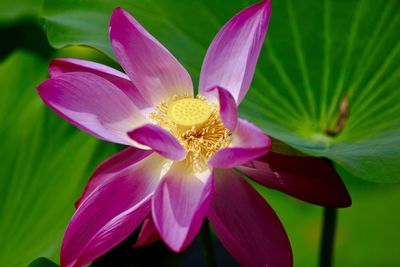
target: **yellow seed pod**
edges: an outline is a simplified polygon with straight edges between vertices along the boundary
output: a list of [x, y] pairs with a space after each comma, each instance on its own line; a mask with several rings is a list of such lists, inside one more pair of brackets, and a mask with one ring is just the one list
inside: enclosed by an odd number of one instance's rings
[[187, 98], [183, 98], [175, 101], [169, 104], [167, 114], [170, 119], [176, 124], [184, 129], [188, 129], [194, 126], [197, 129], [203, 125], [209, 118], [211, 114], [211, 110], [209, 106], [205, 101], [198, 99]]

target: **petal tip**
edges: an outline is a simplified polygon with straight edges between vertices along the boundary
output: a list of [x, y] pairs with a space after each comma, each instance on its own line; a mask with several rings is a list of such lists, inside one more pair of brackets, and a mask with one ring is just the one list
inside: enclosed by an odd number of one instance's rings
[[217, 34], [208, 49], [202, 66], [200, 78], [199, 91], [204, 92], [212, 84], [216, 84], [222, 85], [230, 91], [234, 97], [237, 103], [241, 102], [249, 89], [254, 73], [260, 52], [264, 42], [270, 18], [271, 2], [267, 1], [261, 1], [242, 10], [229, 20]]
[[147, 146], [162, 156], [172, 160], [178, 161], [183, 160], [186, 156], [186, 150], [178, 140], [171, 134], [169, 132], [158, 126], [150, 124], [142, 126], [127, 132], [127, 135], [134, 141], [142, 145]]
[[264, 0], [260, 2], [255, 4], [254, 6], [260, 6], [260, 9], [265, 9], [269, 15], [271, 11], [271, 0]]
[[124, 9], [118, 6], [119, 7], [114, 8], [112, 12], [112, 16], [118, 14], [118, 13], [122, 13], [122, 14], [126, 11]]
[[343, 199], [343, 203], [340, 205], [338, 205], [338, 208], [347, 208], [351, 206], [352, 204], [352, 200], [350, 194], [347, 190], [346, 188], [346, 194]]
[[126, 18], [128, 14], [124, 9], [120, 7], [116, 7], [112, 12], [110, 19], [109, 25], [109, 29], [111, 33], [113, 23], [114, 24], [119, 22], [117, 21], [124, 17]]
[[216, 85], [206, 89], [206, 92], [209, 93], [216, 91], [217, 91], [217, 98], [219, 103], [220, 109], [220, 116], [224, 125], [229, 129], [232, 131], [234, 131], [236, 127], [238, 118], [238, 111], [237, 106], [238, 104], [230, 92], [226, 89], [221, 86]]
[[48, 72], [50, 77], [53, 78], [57, 76], [62, 74], [62, 73], [59, 69], [58, 65], [59, 65], [65, 62], [66, 59], [64, 58], [53, 58], [49, 64], [48, 68]]
[[46, 102], [46, 101], [43, 95], [46, 92], [44, 92], [46, 89], [46, 85], [50, 79], [49, 79], [47, 80], [46, 80], [42, 82], [38, 85], [36, 86], [36, 90], [41, 98], [42, 98], [42, 100]]
[[272, 142], [271, 138], [267, 135], [265, 135], [265, 140], [267, 151], [268, 153], [272, 148]]
[[169, 242], [165, 242], [165, 243], [168, 247], [171, 250], [176, 253], [179, 253], [186, 249], [187, 245], [183, 244], [185, 243], [177, 244], [170, 244]]

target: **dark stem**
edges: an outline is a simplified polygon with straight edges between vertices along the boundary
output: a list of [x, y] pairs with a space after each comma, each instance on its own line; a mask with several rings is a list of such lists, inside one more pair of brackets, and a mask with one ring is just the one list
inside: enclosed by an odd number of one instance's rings
[[332, 208], [324, 207], [324, 213], [322, 233], [321, 241], [320, 246], [320, 267], [332, 267], [333, 254], [335, 234], [336, 227], [337, 213], [337, 208]]
[[207, 219], [205, 219], [202, 226], [200, 230], [200, 234], [199, 234], [201, 245], [202, 251], [204, 258], [205, 266], [208, 267], [216, 267], [215, 259], [214, 254], [212, 240], [212, 238], [209, 225]]

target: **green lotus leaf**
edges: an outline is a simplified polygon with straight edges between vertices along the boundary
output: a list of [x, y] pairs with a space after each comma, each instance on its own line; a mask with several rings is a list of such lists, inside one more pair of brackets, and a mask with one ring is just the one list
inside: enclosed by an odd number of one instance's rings
[[108, 146], [92, 137], [76, 129], [61, 119], [46, 107], [37, 94], [35, 87], [47, 77], [47, 62], [29, 53], [18, 51], [9, 56], [4, 62], [0, 63], [0, 138], [1, 142], [0, 165], [0, 256], [1, 262], [10, 266], [26, 266], [34, 259], [40, 256], [53, 257], [58, 261], [58, 255], [62, 237], [69, 220], [74, 210], [74, 203], [82, 190], [86, 181], [97, 164], [108, 155], [115, 151], [115, 146]]
[[[398, 35], [400, 24], [400, 2], [395, 0], [390, 1], [350, 0], [346, 1], [320, 0], [278, 0], [273, 2], [273, 10], [266, 43], [262, 51], [250, 91], [240, 108], [240, 114], [258, 125], [269, 135], [309, 155], [327, 157], [357, 177], [369, 180], [387, 182], [400, 180], [400, 172], [398, 156], [400, 152], [400, 83], [400, 46]], [[237, 12], [255, 1], [208, 1], [204, 0], [191, 2], [167, 0], [115, 1], [74, 1], [70, 0], [56, 1], [46, 0], [43, 5], [49, 42], [57, 48], [73, 44], [89, 45], [113, 57], [108, 36], [108, 22], [113, 8], [120, 6], [129, 11], [183, 63], [197, 83], [202, 61], [209, 44], [222, 25]]]
[[38, 15], [41, 9], [41, 0], [2, 0], [0, 3], [0, 22], [12, 22], [15, 20], [23, 18], [30, 18], [34, 17], [35, 19]]
[[43, 258], [43, 257], [35, 260], [28, 265], [28, 267], [57, 267], [60, 265], [58, 265], [46, 258]]

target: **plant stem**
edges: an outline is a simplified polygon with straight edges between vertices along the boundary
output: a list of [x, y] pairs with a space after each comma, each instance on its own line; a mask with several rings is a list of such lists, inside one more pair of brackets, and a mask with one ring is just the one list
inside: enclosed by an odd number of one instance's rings
[[213, 249], [212, 238], [209, 225], [207, 219], [205, 219], [202, 226], [200, 230], [200, 236], [199, 234], [201, 244], [202, 252], [204, 257], [205, 265], [207, 267], [216, 267], [215, 258]]
[[336, 226], [337, 214], [337, 208], [331, 208], [325, 207], [324, 210], [323, 224], [321, 241], [320, 246], [320, 267], [331, 267], [333, 266], [332, 262], [333, 256], [334, 243]]

